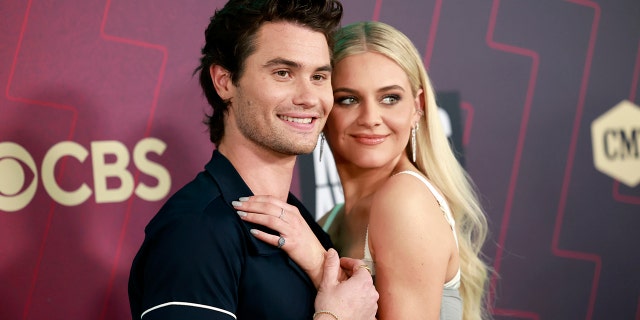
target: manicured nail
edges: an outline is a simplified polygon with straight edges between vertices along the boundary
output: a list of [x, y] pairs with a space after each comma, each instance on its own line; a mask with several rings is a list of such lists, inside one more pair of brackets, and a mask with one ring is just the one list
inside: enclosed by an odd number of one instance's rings
[[246, 217], [247, 215], [247, 213], [243, 211], [237, 211], [237, 214], [242, 217]]
[[239, 201], [248, 201], [249, 199], [249, 197], [241, 197], [240, 196]]
[[257, 235], [259, 232], [258, 230], [254, 229], [250, 229], [250, 233], [253, 235]]
[[242, 202], [238, 201], [232, 201], [232, 206], [237, 207], [242, 206]]

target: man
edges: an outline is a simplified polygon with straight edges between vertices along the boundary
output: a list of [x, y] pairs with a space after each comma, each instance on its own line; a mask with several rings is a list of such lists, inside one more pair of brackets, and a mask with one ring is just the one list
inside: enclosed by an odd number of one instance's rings
[[276, 248], [251, 236], [250, 229], [268, 230], [242, 221], [230, 203], [242, 197], [257, 194], [270, 194], [297, 207], [325, 248], [332, 246], [330, 240], [296, 198], [289, 193], [296, 155], [312, 152], [333, 103], [331, 80], [331, 36], [342, 16], [342, 5], [335, 0], [232, 0], [214, 14], [205, 33], [206, 43], [202, 50], [200, 82], [214, 113], [208, 118], [211, 140], [217, 147], [210, 161], [196, 178], [172, 196], [145, 229], [145, 240], [133, 262], [129, 283], [129, 296], [133, 319], [317, 319], [373, 319], [377, 308], [377, 296], [370, 276], [357, 260], [347, 260], [343, 265], [353, 277], [343, 282], [338, 281], [340, 263], [333, 248], [327, 252], [322, 278], [317, 291], [313, 281], [279, 247], [287, 245], [284, 237]]

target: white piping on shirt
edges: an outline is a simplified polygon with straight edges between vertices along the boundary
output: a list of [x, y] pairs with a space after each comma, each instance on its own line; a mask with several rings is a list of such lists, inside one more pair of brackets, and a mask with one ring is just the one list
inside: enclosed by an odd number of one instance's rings
[[194, 307], [202, 308], [211, 310], [227, 314], [231, 316], [235, 319], [237, 319], [237, 317], [232, 313], [226, 310], [210, 306], [200, 304], [184, 302], [169, 302], [167, 303], [161, 304], [151, 308], [143, 312], [141, 316], [141, 320], [144, 316], [144, 315], [151, 311], [164, 307], [171, 305], [178, 305]]

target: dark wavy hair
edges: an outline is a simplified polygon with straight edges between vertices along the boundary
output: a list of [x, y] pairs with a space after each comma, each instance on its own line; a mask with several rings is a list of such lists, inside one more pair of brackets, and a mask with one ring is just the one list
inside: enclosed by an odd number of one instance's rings
[[342, 4], [336, 0], [230, 0], [223, 8], [215, 11], [205, 32], [205, 44], [201, 51], [200, 65], [195, 69], [194, 74], [199, 73], [200, 84], [207, 99], [212, 108], [212, 114], [206, 115], [205, 122], [209, 127], [210, 139], [214, 144], [218, 145], [224, 135], [224, 115], [227, 111], [228, 101], [223, 100], [217, 93], [213, 85], [209, 70], [212, 65], [219, 65], [229, 72], [233, 83], [236, 84], [242, 75], [245, 61], [255, 50], [256, 34], [263, 23], [283, 21], [290, 22], [306, 27], [324, 34], [331, 51], [333, 47], [333, 35], [339, 26], [343, 10]]

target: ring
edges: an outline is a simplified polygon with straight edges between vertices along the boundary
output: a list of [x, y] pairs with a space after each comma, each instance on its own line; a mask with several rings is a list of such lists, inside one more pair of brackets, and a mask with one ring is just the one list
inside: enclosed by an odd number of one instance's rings
[[369, 273], [370, 274], [372, 274], [372, 272], [369, 266], [362, 264], [364, 265], [361, 265], [357, 268], [362, 268], [366, 269]]
[[281, 208], [281, 212], [278, 218], [281, 219], [283, 218], [285, 212], [283, 208]]
[[277, 248], [280, 248], [285, 245], [285, 241], [286, 242], [284, 237], [280, 236], [278, 240], [278, 243]]

